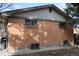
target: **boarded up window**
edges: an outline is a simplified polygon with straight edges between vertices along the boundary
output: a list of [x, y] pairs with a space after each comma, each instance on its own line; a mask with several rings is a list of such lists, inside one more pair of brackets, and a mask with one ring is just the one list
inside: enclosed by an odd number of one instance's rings
[[37, 20], [33, 20], [27, 19], [25, 21], [25, 26], [30, 27], [36, 27], [37, 25]]
[[60, 28], [65, 29], [66, 29], [66, 22], [60, 22], [59, 25]]

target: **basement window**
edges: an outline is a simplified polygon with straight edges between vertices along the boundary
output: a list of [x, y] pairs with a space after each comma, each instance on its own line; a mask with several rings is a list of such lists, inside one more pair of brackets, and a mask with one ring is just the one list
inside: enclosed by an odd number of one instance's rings
[[39, 43], [33, 43], [35, 44], [31, 44], [31, 48], [32, 50], [36, 50], [40, 48], [40, 47]]
[[32, 19], [34, 20], [26, 19], [25, 22], [25, 26], [28, 27], [36, 27], [37, 25], [37, 20]]
[[68, 40], [64, 40], [64, 46], [69, 46]]
[[59, 25], [60, 28], [65, 29], [66, 29], [66, 22], [60, 22]]

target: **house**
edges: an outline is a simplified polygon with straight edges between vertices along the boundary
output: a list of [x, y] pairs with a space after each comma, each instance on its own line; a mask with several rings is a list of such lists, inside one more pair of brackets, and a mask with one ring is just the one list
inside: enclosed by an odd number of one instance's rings
[[61, 46], [68, 45], [72, 45], [74, 44], [73, 35], [73, 29], [72, 25], [70, 21], [70, 17], [65, 13], [59, 9], [59, 8], [52, 4], [48, 4], [50, 5], [46, 5], [34, 7], [27, 8], [15, 10], [3, 12], [2, 15], [2, 16], [5, 21], [4, 23], [7, 23], [6, 26], [8, 34], [8, 38], [7, 41], [8, 39], [6, 46], [7, 44], [6, 48], [8, 48], [8, 51], [15, 51], [20, 49], [24, 49], [26, 48], [34, 50], [35, 49], [41, 49], [41, 47], [45, 47], [58, 46], [56, 47]]

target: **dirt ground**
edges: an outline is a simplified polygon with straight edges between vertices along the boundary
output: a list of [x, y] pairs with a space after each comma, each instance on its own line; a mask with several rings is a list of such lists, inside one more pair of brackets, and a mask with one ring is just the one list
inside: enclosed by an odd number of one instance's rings
[[52, 50], [41, 52], [39, 52], [27, 54], [17, 55], [18, 56], [79, 56], [79, 48], [76, 47], [72, 48], [64, 49]]

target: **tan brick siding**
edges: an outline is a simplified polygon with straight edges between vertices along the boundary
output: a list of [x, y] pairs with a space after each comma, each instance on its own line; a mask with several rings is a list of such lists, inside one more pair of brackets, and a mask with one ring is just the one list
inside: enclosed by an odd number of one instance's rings
[[68, 24], [67, 29], [63, 30], [64, 29], [60, 29], [59, 24], [59, 22], [47, 21], [38, 21], [38, 23], [37, 27], [33, 28], [29, 28], [25, 27], [24, 22], [24, 20], [20, 19], [9, 19], [8, 24], [8, 47], [13, 49], [20, 48], [25, 48], [29, 46], [31, 45], [29, 44], [36, 43], [40, 43], [41, 46], [45, 46], [54, 44], [61, 41], [68, 40], [71, 42], [73, 41], [73, 31], [72, 26], [69, 26]]

